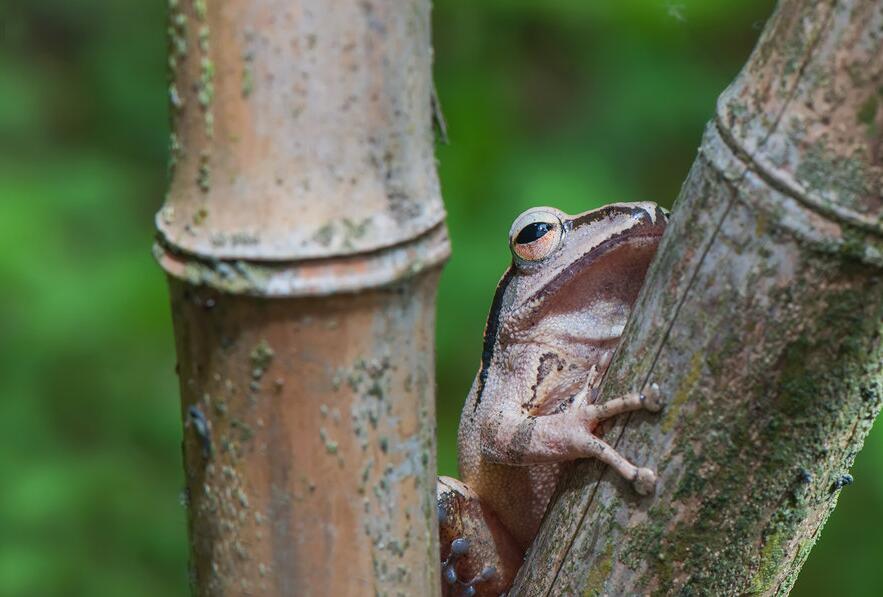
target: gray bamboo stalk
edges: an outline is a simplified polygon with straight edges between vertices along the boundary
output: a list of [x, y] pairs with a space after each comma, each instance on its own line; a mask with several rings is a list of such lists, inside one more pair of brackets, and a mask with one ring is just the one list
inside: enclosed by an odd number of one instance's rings
[[660, 482], [655, 496], [640, 498], [625, 483], [593, 461], [582, 462], [565, 481], [511, 595], [632, 594], [787, 594], [848, 478], [847, 472], [883, 402], [883, 157], [883, 109], [883, 5], [876, 0], [781, 0], [743, 71], [722, 95], [676, 204], [669, 227], [603, 389], [602, 399], [658, 381], [671, 400], [662, 415], [634, 414], [606, 428], [606, 436], [626, 457], [659, 471]]
[[169, 38], [172, 174], [167, 201], [157, 217], [156, 256], [169, 278], [178, 357], [194, 593], [201, 595], [430, 595], [439, 593], [435, 491], [434, 339], [435, 295], [439, 270], [450, 252], [432, 149], [430, 9], [429, 0], [170, 0]]

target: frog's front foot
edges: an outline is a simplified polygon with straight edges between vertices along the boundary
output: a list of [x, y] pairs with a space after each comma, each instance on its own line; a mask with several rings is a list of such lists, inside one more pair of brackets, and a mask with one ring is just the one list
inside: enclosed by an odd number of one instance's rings
[[635, 491], [641, 495], [649, 495], [655, 492], [657, 480], [656, 474], [650, 469], [646, 468], [635, 468], [635, 475], [632, 481]]
[[645, 410], [655, 413], [661, 411], [667, 402], [657, 383], [652, 383], [644, 393], [640, 395], [641, 402]]

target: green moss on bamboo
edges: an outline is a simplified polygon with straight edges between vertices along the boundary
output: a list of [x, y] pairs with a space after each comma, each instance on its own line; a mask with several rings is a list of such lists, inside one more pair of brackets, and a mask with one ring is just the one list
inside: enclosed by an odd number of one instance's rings
[[206, 192], [210, 190], [211, 167], [210, 164], [210, 154], [207, 150], [203, 150], [200, 154], [200, 158], [197, 175], [197, 184], [201, 191]]
[[[171, 116], [174, 121], [176, 115], [184, 106], [184, 99], [177, 87], [177, 71], [179, 60], [183, 60], [187, 54], [187, 16], [180, 11], [178, 0], [169, 0], [169, 11], [167, 33], [169, 46], [168, 57], [168, 78], [169, 82], [168, 97], [171, 108]], [[168, 172], [170, 178], [174, 176], [177, 164], [183, 153], [183, 147], [174, 130], [170, 135]]]
[[[698, 402], [691, 412], [690, 432], [680, 439], [674, 455], [685, 463], [671, 504], [652, 507], [646, 523], [630, 531], [622, 552], [623, 561], [632, 568], [646, 567], [641, 582], [662, 594], [680, 590], [685, 570], [690, 570], [690, 583], [708, 590], [788, 590], [800, 565], [794, 561], [796, 548], [788, 548], [788, 539], [800, 537], [811, 508], [826, 515], [833, 501], [829, 500], [831, 471], [840, 471], [866, 430], [859, 429], [851, 446], [845, 446], [829, 437], [832, 429], [848, 429], [847, 421], [868, 421], [879, 411], [879, 396], [866, 388], [879, 385], [880, 346], [870, 342], [883, 314], [880, 301], [869, 303], [866, 296], [880, 296], [879, 282], [876, 289], [854, 289], [820, 296], [816, 313], [802, 313], [806, 319], [788, 322], [786, 314], [766, 336], [790, 338], [781, 348], [778, 364], [752, 363], [743, 351], [708, 346], [708, 353], [718, 354], [716, 367], [764, 367], [744, 374], [761, 386], [748, 394], [770, 397], [747, 408], [740, 401], [716, 400], [711, 407]], [[817, 288], [819, 280], [839, 275], [844, 263], [831, 260], [803, 273], [797, 287], [770, 296], [773, 304], [788, 305], [794, 295]], [[699, 359], [694, 358], [677, 397], [687, 401]], [[800, 481], [799, 462], [814, 472], [809, 481]], [[764, 536], [763, 547], [758, 552], [751, 537]], [[879, 381], [868, 384], [869, 374]]]
[[170, 177], [174, 175], [178, 162], [183, 156], [184, 150], [183, 146], [176, 132], [172, 131], [169, 138], [169, 157], [168, 168]]
[[592, 568], [586, 581], [586, 589], [583, 594], [584, 597], [595, 597], [604, 594], [603, 589], [605, 582], [610, 575], [613, 565], [613, 542], [608, 542], [596, 565]]
[[241, 91], [242, 97], [246, 99], [250, 96], [254, 89], [254, 76], [253, 67], [250, 57], [245, 57], [242, 72], [242, 78]]
[[206, 0], [193, 0], [193, 5], [194, 11], [198, 19], [205, 20], [207, 13], [207, 4]]
[[215, 67], [210, 55], [211, 43], [210, 26], [205, 22], [207, 14], [207, 3], [203, 0], [194, 0], [192, 4], [194, 12], [199, 22], [199, 27], [197, 33], [198, 46], [201, 54], [199, 65], [199, 79], [197, 87], [197, 100], [203, 112], [204, 131], [207, 138], [211, 139], [214, 135], [214, 114], [212, 109], [215, 91], [214, 83]]
[[860, 107], [856, 117], [858, 122], [869, 126], [873, 126], [875, 122], [878, 106], [878, 98], [872, 94]]
[[204, 112], [204, 128], [206, 137], [212, 138], [214, 134], [214, 121], [212, 107], [215, 92], [214, 83], [215, 69], [214, 64], [208, 56], [204, 56], [200, 62], [200, 77], [197, 95], [198, 101]]
[[773, 587], [780, 569], [780, 565], [786, 554], [782, 546], [784, 539], [782, 535], [777, 533], [772, 535], [766, 539], [764, 546], [760, 554], [756, 572], [750, 581], [749, 590], [750, 594], [768, 594]]
[[691, 359], [690, 369], [683, 379], [671, 402], [666, 409], [665, 417], [661, 424], [661, 428], [664, 433], [669, 433], [673, 428], [679, 418], [681, 409], [692, 392], [696, 383], [700, 377], [704, 360], [704, 356], [702, 352], [696, 352]]
[[859, 209], [862, 199], [871, 192], [871, 187], [868, 170], [860, 155], [852, 157], [839, 157], [837, 153], [829, 150], [821, 140], [807, 149], [796, 171], [797, 178], [807, 186], [808, 190], [823, 200], [833, 190], [837, 190], [839, 208]]
[[252, 369], [252, 371], [260, 371], [261, 373], [257, 375], [258, 378], [262, 376], [271, 363], [275, 356], [275, 352], [265, 338], [260, 343], [255, 346], [251, 352], [249, 358]]

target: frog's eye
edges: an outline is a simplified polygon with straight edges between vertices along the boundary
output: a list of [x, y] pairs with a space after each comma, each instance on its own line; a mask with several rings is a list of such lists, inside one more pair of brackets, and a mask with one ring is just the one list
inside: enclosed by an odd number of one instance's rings
[[547, 208], [537, 208], [526, 212], [517, 218], [510, 231], [510, 246], [515, 256], [525, 261], [535, 262], [544, 259], [553, 253], [562, 240], [563, 226], [558, 215]]

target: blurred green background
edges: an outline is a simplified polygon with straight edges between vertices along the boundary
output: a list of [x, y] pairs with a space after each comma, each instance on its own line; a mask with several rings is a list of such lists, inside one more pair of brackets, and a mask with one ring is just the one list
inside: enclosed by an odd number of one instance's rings
[[[150, 257], [153, 216], [164, 195], [168, 136], [165, 71], [165, 2], [102, 0], [7, 0], [0, 9], [0, 288], [0, 595], [183, 595], [187, 592], [185, 511], [181, 505], [180, 424], [168, 303], [163, 276]], [[452, 143], [437, 150], [454, 251], [443, 275], [439, 298], [439, 458], [441, 473], [455, 473], [455, 429], [459, 410], [478, 363], [482, 328], [494, 287], [507, 262], [506, 233], [513, 217], [527, 207], [545, 202], [575, 213], [607, 201], [654, 200], [670, 206], [689, 167], [716, 98], [746, 58], [772, 5], [770, 0], [668, 2], [660, 0], [439, 0], [435, 6], [436, 77]], [[883, 430], [877, 427], [853, 468], [857, 483], [847, 488], [797, 584], [796, 595], [875, 595], [883, 592], [883, 520], [883, 474]]]

